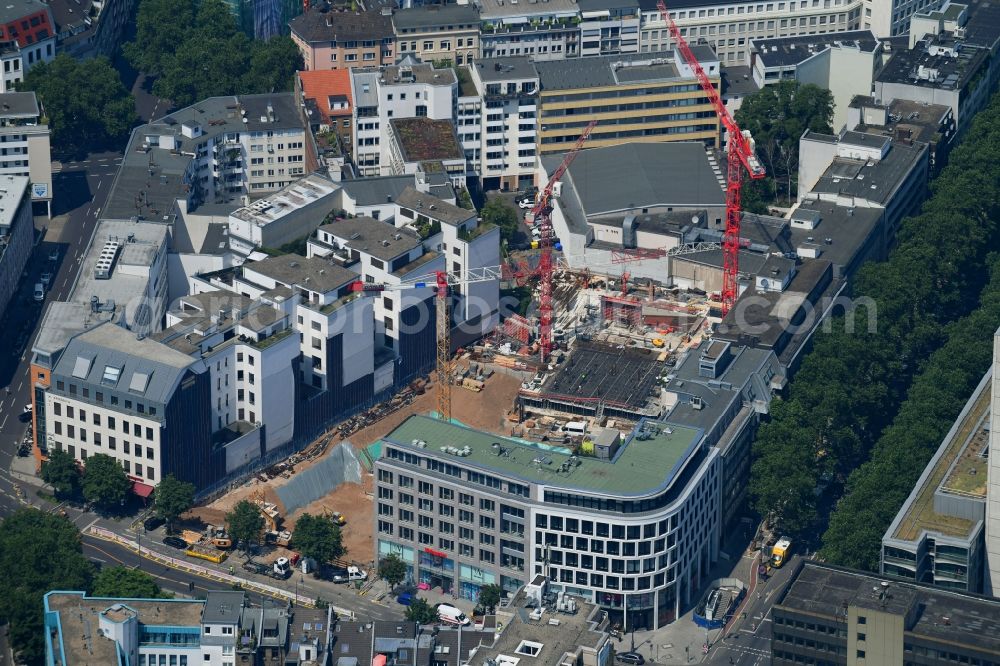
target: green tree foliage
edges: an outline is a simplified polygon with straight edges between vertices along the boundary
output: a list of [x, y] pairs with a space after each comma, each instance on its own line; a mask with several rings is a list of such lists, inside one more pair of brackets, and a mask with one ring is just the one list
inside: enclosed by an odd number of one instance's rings
[[44, 660], [43, 595], [52, 590], [89, 590], [94, 568], [83, 555], [79, 531], [68, 519], [31, 508], [23, 508], [4, 519], [0, 528], [0, 567], [8, 574], [0, 578], [0, 623], [9, 622], [9, 637], [14, 650], [19, 656], [16, 663], [41, 664]]
[[294, 545], [305, 556], [313, 559], [320, 563], [324, 563], [343, 556], [346, 551], [343, 546], [340, 529], [328, 517], [303, 514], [296, 522], [294, 533]]
[[82, 479], [82, 487], [84, 498], [104, 510], [114, 510], [120, 508], [128, 497], [132, 485], [121, 466], [116, 459], [105, 454], [95, 454], [87, 459]]
[[194, 4], [188, 0], [142, 0], [139, 5], [136, 21], [136, 40], [123, 45], [124, 54], [134, 69], [156, 76], [164, 71], [164, 63], [174, 54], [178, 45], [186, 41], [194, 24]]
[[[805, 357], [784, 402], [773, 403], [771, 420], [761, 428], [754, 442], [750, 489], [753, 506], [761, 515], [773, 517], [784, 530], [803, 536], [814, 522], [820, 492], [833, 501], [846, 484], [852, 496], [865, 478], [851, 473], [868, 460], [876, 443], [896, 416], [916, 376], [928, 370], [932, 354], [948, 340], [952, 323], [968, 315], [976, 306], [990, 272], [989, 254], [1000, 249], [995, 220], [1000, 220], [1000, 160], [995, 159], [1000, 141], [1000, 96], [995, 96], [990, 105], [976, 118], [964, 142], [952, 151], [949, 165], [937, 177], [919, 215], [904, 220], [897, 234], [897, 245], [887, 261], [866, 264], [855, 279], [853, 302], [871, 304], [854, 312], [854, 326], [843, 313], [833, 318], [828, 329], [815, 334], [812, 351]], [[834, 541], [847, 536], [840, 519], [831, 525], [823, 546], [833, 559], [860, 564], [872, 563], [870, 548], [853, 559], [839, 555], [852, 546]], [[870, 515], [857, 512], [854, 527], [871, 531], [857, 538], [870, 539], [885, 528]], [[924, 426], [934, 425], [942, 413], [925, 408], [911, 418], [930, 419]], [[921, 469], [927, 460], [912, 455], [908, 463]], [[876, 313], [877, 326], [869, 330], [868, 311]], [[867, 510], [882, 512], [886, 509], [870, 501]], [[907, 478], [905, 471], [891, 481]], [[932, 426], [933, 440], [941, 440]], [[991, 334], [996, 322], [986, 327]]]
[[136, 41], [125, 45], [126, 56], [135, 68], [158, 77], [153, 86], [154, 92], [180, 106], [188, 105], [208, 97], [286, 91], [291, 90], [295, 71], [303, 68], [301, 54], [289, 37], [276, 37], [269, 40], [252, 40], [239, 30], [237, 20], [224, 0], [141, 0], [138, 12]]
[[519, 225], [519, 220], [517, 210], [508, 204], [502, 198], [493, 198], [488, 201], [480, 211], [480, 215], [484, 222], [493, 224], [500, 228], [501, 238], [509, 243], [517, 233]]
[[264, 519], [256, 505], [248, 500], [240, 500], [225, 517], [229, 533], [235, 544], [244, 547], [249, 544], [258, 542], [264, 526]]
[[172, 598], [172, 595], [163, 591], [152, 576], [146, 572], [122, 566], [104, 568], [95, 576], [91, 592], [92, 596], [155, 599], [165, 599]]
[[405, 580], [407, 570], [406, 565], [397, 555], [391, 554], [380, 561], [378, 571], [379, 576], [389, 584], [390, 588], [394, 588]]
[[794, 198], [798, 164], [799, 139], [806, 129], [823, 133], [832, 133], [833, 97], [830, 91], [811, 84], [801, 84], [796, 81], [783, 81], [775, 85], [767, 85], [759, 91], [746, 97], [734, 117], [741, 129], [750, 131], [756, 144], [757, 155], [763, 162], [773, 183], [781, 183], [780, 187], [774, 185], [762, 187], [761, 195], [768, 192], [780, 193], [790, 200]]
[[489, 613], [493, 612], [496, 607], [500, 603], [502, 596], [502, 590], [497, 584], [489, 584], [480, 588], [478, 599], [478, 605]]
[[107, 58], [101, 57], [85, 60], [77, 60], [65, 54], [59, 54], [52, 62], [35, 64], [18, 86], [18, 90], [35, 92], [44, 107], [50, 122], [52, 145], [67, 154], [75, 154], [122, 140], [136, 122], [134, 99], [124, 86], [118, 73]]
[[42, 477], [45, 482], [52, 485], [58, 498], [74, 497], [80, 492], [81, 476], [79, 467], [74, 457], [64, 450], [58, 449], [50, 452], [49, 459], [42, 464]]
[[159, 483], [154, 493], [154, 513], [167, 522], [168, 533], [171, 528], [173, 522], [193, 505], [195, 488], [193, 484], [177, 480], [172, 474], [168, 474]]
[[438, 614], [435, 608], [430, 605], [425, 599], [418, 597], [413, 599], [411, 603], [406, 610], [405, 616], [408, 621], [414, 622], [420, 624], [433, 624], [437, 622], [438, 618]]
[[831, 562], [878, 572], [882, 537], [967, 400], [991, 362], [993, 334], [1000, 320], [1000, 259], [992, 264], [990, 282], [981, 295], [980, 306], [968, 316], [947, 327], [947, 342], [932, 354], [920, 375], [915, 379], [896, 418], [879, 439], [869, 460], [853, 472], [849, 478], [845, 495], [834, 511], [823, 539], [822, 555]]

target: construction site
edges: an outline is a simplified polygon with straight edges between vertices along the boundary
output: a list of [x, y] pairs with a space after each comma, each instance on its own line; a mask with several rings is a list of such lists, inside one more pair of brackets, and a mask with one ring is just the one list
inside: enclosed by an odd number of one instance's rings
[[[295, 561], [295, 522], [305, 514], [326, 516], [341, 528], [348, 559], [357, 566], [374, 567], [373, 467], [380, 453], [380, 440], [410, 416], [420, 414], [527, 441], [551, 442], [586, 454], [630, 431], [639, 420], [664, 418], [677, 401], [667, 390], [678, 362], [712, 336], [713, 327], [731, 310], [739, 294], [738, 271], [740, 208], [739, 190], [746, 171], [751, 179], [764, 176], [749, 143], [725, 109], [715, 89], [678, 33], [675, 37], [730, 134], [725, 234], [720, 245], [724, 258], [721, 292], [714, 294], [682, 290], [652, 279], [632, 280], [627, 265], [642, 260], [645, 274], [667, 275], [668, 250], [624, 249], [615, 252], [615, 265], [604, 275], [597, 266], [574, 270], [556, 254], [563, 249], [552, 226], [553, 191], [597, 123], [589, 124], [549, 178], [527, 218], [534, 224], [531, 256], [469, 274], [441, 271], [436, 274], [436, 367], [430, 378], [418, 380], [386, 402], [333, 426], [302, 452], [265, 471], [188, 516], [208, 525], [224, 525], [226, 512], [246, 498], [258, 506], [266, 522], [265, 541], [276, 561]], [[460, 350], [451, 345], [451, 295], [469, 283], [500, 279], [502, 288], [531, 287], [533, 313], [509, 314], [492, 335]], [[354, 291], [377, 292], [406, 287], [358, 282]]]

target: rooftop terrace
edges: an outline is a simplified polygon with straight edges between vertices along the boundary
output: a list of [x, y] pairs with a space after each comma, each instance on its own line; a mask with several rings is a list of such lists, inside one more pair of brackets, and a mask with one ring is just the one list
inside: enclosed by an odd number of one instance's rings
[[[668, 487], [701, 440], [701, 431], [687, 427], [656, 424], [657, 434], [643, 441], [634, 436], [624, 444], [611, 462], [587, 457], [577, 457], [551, 449], [415, 414], [384, 438], [384, 442], [418, 454], [458, 461], [463, 465], [541, 485], [623, 497], [637, 497], [649, 495]], [[469, 455], [457, 456], [439, 449], [450, 446], [459, 449], [469, 446]], [[423, 448], [418, 442], [427, 442]]]

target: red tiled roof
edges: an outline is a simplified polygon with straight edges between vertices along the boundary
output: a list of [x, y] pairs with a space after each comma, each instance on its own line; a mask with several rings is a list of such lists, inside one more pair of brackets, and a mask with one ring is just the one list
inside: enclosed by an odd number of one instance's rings
[[[315, 101], [320, 111], [325, 117], [328, 122], [331, 117], [350, 116], [353, 104], [350, 81], [350, 70], [346, 69], [338, 70], [314, 70], [298, 72], [304, 97]], [[345, 97], [347, 101], [347, 108], [332, 110], [330, 104], [330, 97]]]

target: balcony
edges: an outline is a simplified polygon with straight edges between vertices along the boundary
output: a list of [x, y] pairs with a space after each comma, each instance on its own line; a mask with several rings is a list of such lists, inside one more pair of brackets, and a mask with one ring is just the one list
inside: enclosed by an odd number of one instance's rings
[[485, 35], [492, 35], [534, 33], [550, 31], [575, 31], [580, 23], [579, 17], [565, 17], [561, 18], [534, 19], [523, 23], [502, 23], [482, 22], [480, 31]]

